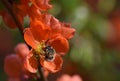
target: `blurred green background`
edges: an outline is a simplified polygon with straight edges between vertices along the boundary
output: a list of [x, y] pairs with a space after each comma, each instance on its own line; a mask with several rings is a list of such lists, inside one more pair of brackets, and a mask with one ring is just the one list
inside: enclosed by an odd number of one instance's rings
[[[48, 78], [49, 78], [49, 81], [55, 81], [54, 77], [55, 78], [59, 77], [62, 73], [66, 73], [71, 75], [75, 74], [79, 74], [83, 80], [84, 81], [120, 81], [120, 0], [51, 0], [50, 2], [53, 6], [53, 8], [49, 10], [49, 12], [61, 21], [64, 22], [70, 22], [72, 26], [76, 29], [76, 33], [73, 39], [70, 40], [70, 50], [68, 54], [64, 57], [64, 61], [63, 68], [60, 72], [54, 74], [50, 74]], [[4, 59], [6, 55], [14, 53], [14, 48], [16, 44], [20, 42], [24, 42], [24, 41], [18, 30], [16, 29], [13, 30], [8, 28], [7, 27], [2, 20], [1, 16], [0, 19], [0, 81], [6, 81], [7, 77], [7, 76], [4, 72], [3, 65], [4, 67]], [[26, 19], [25, 17], [25, 26], [28, 21], [27, 17]]]

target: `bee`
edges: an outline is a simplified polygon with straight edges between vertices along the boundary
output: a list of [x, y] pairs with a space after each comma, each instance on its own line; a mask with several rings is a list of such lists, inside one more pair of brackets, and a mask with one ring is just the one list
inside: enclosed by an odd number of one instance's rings
[[46, 61], [53, 61], [55, 56], [55, 51], [53, 47], [49, 45], [45, 46], [43, 49], [44, 53], [44, 57]]

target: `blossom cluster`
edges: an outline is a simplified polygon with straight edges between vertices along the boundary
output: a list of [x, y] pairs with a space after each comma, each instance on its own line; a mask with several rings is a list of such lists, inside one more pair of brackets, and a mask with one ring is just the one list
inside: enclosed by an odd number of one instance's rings
[[[56, 18], [50, 14], [46, 12], [48, 9], [52, 8], [52, 5], [49, 4], [49, 0], [20, 0], [17, 2], [13, 2], [15, 1], [10, 2], [10, 6], [11, 5], [15, 15], [20, 23], [21, 24], [23, 25], [25, 15], [26, 16], [28, 16], [30, 20], [29, 27], [28, 27], [23, 30], [24, 38], [25, 42], [30, 46], [30, 49], [23, 45], [23, 48], [20, 44], [20, 46], [17, 46], [15, 50], [16, 54], [7, 56], [5, 59], [5, 65], [4, 67], [7, 74], [11, 77], [21, 76], [21, 73], [25, 75], [26, 75], [26, 71], [32, 73], [37, 73], [39, 65], [40, 66], [42, 66], [45, 71], [54, 73], [55, 72], [59, 71], [61, 69], [63, 61], [61, 57], [62, 56], [63, 56], [68, 52], [69, 48], [69, 44], [68, 40], [72, 38], [73, 37], [75, 33], [75, 29], [70, 27], [72, 26], [68, 23], [61, 22]], [[0, 15], [2, 16], [4, 22], [11, 28], [15, 28], [17, 27], [16, 24], [9, 13], [8, 14], [5, 10], [1, 10], [3, 11], [0, 11]], [[14, 68], [14, 70], [11, 70], [11, 68]], [[18, 66], [15, 65], [17, 64]]]

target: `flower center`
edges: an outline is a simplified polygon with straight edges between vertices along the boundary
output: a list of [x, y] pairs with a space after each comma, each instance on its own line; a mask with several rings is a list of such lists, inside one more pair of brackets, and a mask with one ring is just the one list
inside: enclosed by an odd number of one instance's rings
[[46, 46], [47, 47], [43, 48], [45, 58], [47, 61], [51, 61], [55, 59], [54, 58], [55, 51], [52, 46], [48, 46], [50, 45]]
[[41, 59], [45, 59], [47, 61], [53, 61], [55, 56], [55, 51], [53, 47], [49, 45], [45, 45], [47, 44], [45, 42], [41, 42], [38, 46], [34, 51], [35, 58], [36, 57], [40, 57]]

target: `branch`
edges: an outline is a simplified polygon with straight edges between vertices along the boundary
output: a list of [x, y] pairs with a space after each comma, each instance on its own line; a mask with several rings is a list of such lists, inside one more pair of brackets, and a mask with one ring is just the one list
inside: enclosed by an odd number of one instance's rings
[[9, 0], [1, 0], [1, 1], [8, 11], [12, 17], [14, 21], [16, 24], [16, 25], [18, 28], [21, 34], [23, 35], [23, 34], [24, 26], [23, 28], [22, 23], [21, 25], [17, 17], [13, 11], [11, 4], [7, 1]]
[[39, 64], [40, 60], [38, 60], [38, 71], [40, 75], [40, 78], [37, 78], [37, 81], [47, 81], [47, 79], [44, 75], [44, 72], [42, 66]]

